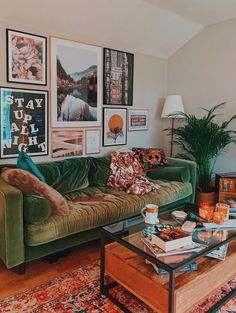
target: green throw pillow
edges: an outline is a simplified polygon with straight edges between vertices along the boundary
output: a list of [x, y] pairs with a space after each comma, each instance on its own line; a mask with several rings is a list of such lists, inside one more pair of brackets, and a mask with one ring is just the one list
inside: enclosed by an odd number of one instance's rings
[[48, 219], [52, 212], [52, 209], [51, 204], [49, 200], [43, 197], [35, 195], [26, 195], [28, 196], [24, 196], [24, 219], [28, 222], [34, 224], [38, 224], [42, 223]]
[[31, 173], [37, 177], [40, 181], [45, 182], [45, 179], [41, 172], [38, 169], [36, 165], [28, 155], [23, 151], [24, 150], [20, 151], [18, 156], [17, 163], [17, 167], [20, 169], [25, 170]]
[[89, 180], [89, 186], [98, 187], [102, 187], [107, 185], [107, 181], [109, 176], [111, 159], [111, 158], [110, 154], [109, 156], [106, 156], [98, 158], [92, 158], [91, 156], [91, 161], [89, 175], [88, 174]]

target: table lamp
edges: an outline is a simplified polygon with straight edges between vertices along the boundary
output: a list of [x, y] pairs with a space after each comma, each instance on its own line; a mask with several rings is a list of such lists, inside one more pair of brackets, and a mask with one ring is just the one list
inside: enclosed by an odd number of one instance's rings
[[[179, 95], [168, 95], [165, 100], [164, 105], [162, 111], [161, 118], [171, 118], [171, 129], [173, 130], [174, 126], [174, 119], [177, 118], [183, 118], [183, 116], [178, 113], [185, 113], [184, 108], [182, 97]], [[172, 157], [173, 149], [173, 131], [171, 133], [171, 142], [170, 157]]]

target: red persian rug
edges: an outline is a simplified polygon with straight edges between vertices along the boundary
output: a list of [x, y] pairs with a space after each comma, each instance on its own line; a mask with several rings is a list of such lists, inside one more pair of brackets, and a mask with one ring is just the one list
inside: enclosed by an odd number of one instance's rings
[[[99, 293], [99, 262], [95, 263], [58, 277], [44, 284], [34, 288], [26, 290], [16, 295], [8, 297], [0, 301], [0, 312], [3, 313], [73, 313], [121, 313], [122, 311], [118, 308], [104, 296], [101, 297]], [[119, 286], [113, 290], [113, 294], [133, 313], [153, 313], [153, 311], [145, 306], [145, 305], [132, 295]], [[207, 312], [212, 305], [231, 290], [236, 287], [236, 278], [229, 282], [197, 307], [193, 309], [191, 313], [200, 313]], [[236, 297], [226, 304], [218, 313], [231, 313], [236, 312]]]

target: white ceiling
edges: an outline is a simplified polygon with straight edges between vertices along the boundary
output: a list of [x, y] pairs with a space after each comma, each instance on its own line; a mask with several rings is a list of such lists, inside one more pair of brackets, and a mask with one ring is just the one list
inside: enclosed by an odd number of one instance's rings
[[89, 0], [0, 0], [1, 7], [0, 14], [0, 19], [6, 21], [9, 26], [13, 25], [25, 31], [29, 31], [32, 29], [38, 30], [40, 35], [40, 30], [49, 34], [58, 35], [84, 42], [125, 50], [147, 54], [160, 57], [167, 58], [194, 36], [206, 25], [229, 19], [236, 17], [236, 0]]

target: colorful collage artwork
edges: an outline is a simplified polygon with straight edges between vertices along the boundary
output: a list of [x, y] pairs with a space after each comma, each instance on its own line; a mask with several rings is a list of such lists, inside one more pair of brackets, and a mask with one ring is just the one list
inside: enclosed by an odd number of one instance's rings
[[[4, 87], [0, 87], [1, 106], [0, 104], [1, 121], [0, 158], [14, 158], [18, 156], [19, 151], [23, 150], [32, 156], [49, 155], [49, 146], [51, 151], [51, 157], [56, 158], [85, 155], [101, 153], [101, 146], [127, 145], [127, 131], [142, 130], [148, 130], [148, 110], [127, 110], [124, 106], [133, 106], [133, 88], [134, 54], [122, 51], [51, 37], [50, 41], [50, 111], [48, 107], [48, 91], [44, 88], [40, 90]], [[43, 86], [47, 86], [47, 37], [7, 28], [7, 82]], [[50, 123], [51, 128], [47, 129]]]

